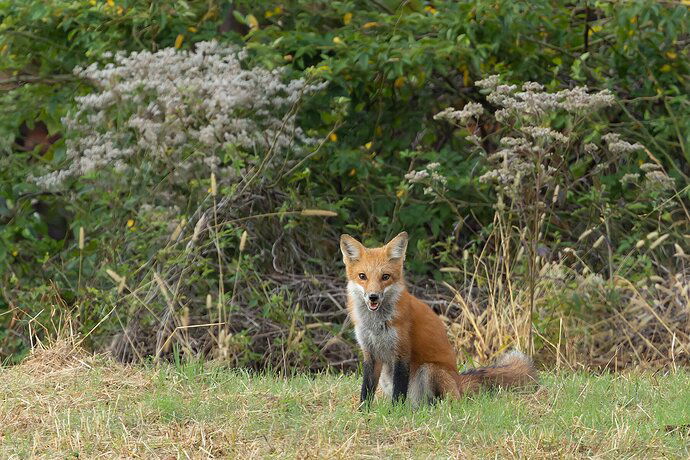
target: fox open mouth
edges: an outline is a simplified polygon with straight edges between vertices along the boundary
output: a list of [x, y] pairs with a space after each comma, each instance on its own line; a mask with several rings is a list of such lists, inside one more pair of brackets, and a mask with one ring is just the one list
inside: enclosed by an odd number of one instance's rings
[[372, 311], [376, 311], [379, 307], [380, 306], [380, 302], [378, 301], [369, 301], [367, 304], [368, 308]]

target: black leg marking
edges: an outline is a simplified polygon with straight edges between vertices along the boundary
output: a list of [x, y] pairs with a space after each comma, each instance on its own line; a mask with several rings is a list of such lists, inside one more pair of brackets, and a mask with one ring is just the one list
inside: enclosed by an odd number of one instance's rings
[[361, 390], [360, 407], [361, 407], [366, 403], [367, 407], [373, 398], [378, 383], [378, 379], [375, 371], [376, 365], [374, 359], [364, 359], [363, 366], [363, 381]]
[[397, 360], [394, 366], [393, 379], [393, 396], [392, 394], [393, 403], [404, 402], [407, 395], [410, 375], [409, 363], [401, 360]]

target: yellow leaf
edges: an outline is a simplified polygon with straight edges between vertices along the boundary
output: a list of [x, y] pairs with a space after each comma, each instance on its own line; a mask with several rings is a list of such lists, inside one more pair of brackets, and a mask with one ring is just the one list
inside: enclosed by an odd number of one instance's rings
[[672, 69], [671, 65], [667, 64], [664, 64], [660, 69], [661, 72], [666, 73], [671, 71]]
[[89, 4], [92, 6], [95, 6], [97, 3], [97, 1], [95, 0], [89, 0]]
[[248, 24], [249, 25], [251, 29], [258, 29], [259, 25], [258, 21], [254, 15], [250, 14], [246, 16], [247, 25]]
[[370, 150], [372, 146], [372, 142], [371, 141], [365, 144], [365, 148], [368, 150]]
[[283, 58], [285, 61], [290, 62], [293, 60], [293, 56], [290, 54], [286, 54], [288, 55], [284, 55]]
[[356, 174], [356, 169], [354, 168], [347, 174], [352, 177], [353, 176]]
[[184, 35], [182, 34], [178, 34], [175, 41], [174, 47], [177, 49], [181, 48], [182, 45], [184, 40]]
[[401, 188], [396, 193], [396, 197], [398, 198], [402, 198], [405, 194], [405, 189]]
[[375, 129], [375, 133], [377, 136], [381, 136], [382, 134], [382, 128], [379, 126], [378, 125]]
[[377, 22], [368, 22], [364, 24], [363, 24], [362, 28], [365, 29], [367, 29], [379, 26], [379, 23]]
[[671, 50], [666, 53], [667, 58], [671, 60], [675, 60], [677, 57], [677, 53]]
[[400, 88], [404, 85], [405, 81], [405, 77], [403, 76], [399, 76], [401, 77], [396, 78], [394, 82], [394, 87], [396, 88]]
[[269, 18], [273, 16], [274, 14], [275, 13], [271, 10], [267, 10], [264, 14], [264, 15], [265, 18]]
[[313, 75], [321, 75], [328, 74], [330, 71], [330, 67], [326, 65], [322, 66], [320, 66], [316, 68], [311, 67], [307, 69], [308, 72]]
[[107, 5], [110, 7], [114, 7], [114, 0], [107, 0]]
[[336, 142], [338, 138], [336, 133], [331, 133], [329, 136], [329, 140], [333, 142]]
[[189, 26], [188, 29], [188, 30], [190, 33], [194, 33], [198, 32], [198, 29], [197, 28], [193, 26]]
[[12, 256], [17, 257], [18, 253], [18, 251], [17, 250], [13, 250], [12, 252]]
[[434, 15], [438, 13], [438, 11], [432, 6], [427, 6], [423, 9], [427, 12]]
[[630, 23], [633, 24], [637, 23], [637, 16], [632, 16], [634, 17], [630, 18]]
[[346, 26], [347, 25], [351, 22], [353, 15], [352, 13], [348, 12], [343, 17], [343, 22]]
[[278, 15], [282, 14], [283, 10], [281, 6], [276, 6], [273, 11], [274, 15]]
[[336, 36], [332, 40], [334, 44], [343, 44], [344, 42], [340, 38]]
[[123, 7], [121, 6], [117, 6], [117, 13], [118, 15], [122, 15], [124, 11]]
[[464, 87], [469, 87], [470, 85], [470, 83], [469, 72], [467, 68], [464, 68], [463, 71], [463, 83]]

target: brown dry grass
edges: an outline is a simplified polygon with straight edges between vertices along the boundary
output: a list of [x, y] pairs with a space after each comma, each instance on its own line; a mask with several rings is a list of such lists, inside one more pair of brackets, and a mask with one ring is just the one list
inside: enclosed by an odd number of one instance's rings
[[533, 393], [502, 392], [481, 394], [461, 402], [445, 402], [415, 412], [378, 401], [367, 414], [356, 410], [358, 378], [352, 375], [300, 375], [287, 379], [228, 370], [213, 363], [155, 367], [125, 366], [75, 348], [73, 342], [63, 341], [48, 349], [37, 349], [23, 364], [0, 370], [0, 458], [62, 458], [76, 456], [83, 458], [343, 458], [398, 457], [485, 458], [489, 457], [570, 458], [661, 458], [689, 456], [686, 425], [690, 422], [690, 375], [683, 372], [651, 375], [632, 372], [626, 375], [543, 374], [543, 386]]

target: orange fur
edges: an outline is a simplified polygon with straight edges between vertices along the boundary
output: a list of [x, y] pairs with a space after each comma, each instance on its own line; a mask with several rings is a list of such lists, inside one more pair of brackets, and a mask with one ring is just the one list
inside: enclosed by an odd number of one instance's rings
[[[492, 366], [473, 369], [459, 374], [456, 367], [456, 355], [449, 341], [442, 321], [429, 306], [409, 293], [406, 288], [403, 273], [404, 255], [407, 243], [407, 234], [403, 232], [383, 247], [367, 248], [349, 235], [341, 236], [341, 246], [348, 282], [348, 310], [355, 326], [357, 337], [363, 352], [366, 373], [362, 391], [362, 401], [370, 397], [380, 379], [382, 386], [390, 386], [392, 380], [392, 393], [395, 400], [396, 393], [413, 397], [415, 404], [436, 397], [450, 396], [456, 398], [485, 386], [500, 386], [509, 387], [528, 384], [536, 380], [536, 372], [530, 360], [525, 356], [516, 352], [507, 354]], [[372, 300], [381, 298], [380, 303]]]

